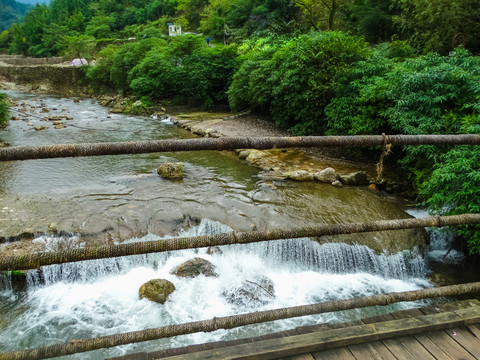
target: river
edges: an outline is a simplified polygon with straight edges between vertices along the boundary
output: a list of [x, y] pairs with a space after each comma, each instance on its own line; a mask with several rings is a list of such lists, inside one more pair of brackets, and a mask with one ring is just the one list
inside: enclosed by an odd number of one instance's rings
[[[418, 250], [394, 252], [376, 252], [362, 244], [370, 242], [391, 249], [395, 243], [422, 243], [418, 233], [391, 232], [347, 236], [322, 245], [310, 239], [288, 240], [244, 246], [221, 247], [221, 253], [209, 255], [202, 249], [44, 267], [41, 278], [37, 272], [30, 272], [26, 289], [15, 289], [5, 277], [0, 282], [0, 351], [12, 351], [62, 342], [246, 312], [427, 287], [432, 286], [427, 279], [428, 268]], [[1, 236], [0, 254], [55, 250], [141, 240], [145, 241], [179, 236], [309, 225], [320, 223], [340, 223], [409, 217], [394, 198], [390, 198], [360, 187], [335, 188], [330, 185], [267, 179], [260, 170], [239, 159], [233, 152], [202, 151], [170, 154], [162, 153], [0, 163]], [[18, 118], [0, 133], [0, 138], [14, 146], [140, 140], [194, 137], [191, 133], [177, 127], [167, 119], [111, 114], [94, 100], [87, 98], [69, 98], [9, 91], [8, 95], [16, 100], [15, 113]], [[308, 324], [345, 321], [425, 304], [418, 302], [391, 306], [312, 316], [208, 334], [197, 334], [84, 354], [72, 358], [93, 359], [214, 340], [252, 336]], [[173, 282], [176, 289], [163, 306], [137, 297], [140, 284], [155, 278], [164, 278]], [[175, 266], [194, 257], [201, 257], [213, 262], [219, 277], [178, 278], [171, 273]], [[245, 282], [258, 280], [259, 274], [273, 282], [274, 296], [261, 297], [261, 301], [232, 301], [228, 294], [237, 294]], [[180, 161], [184, 163], [184, 180], [176, 181], [164, 180], [156, 174], [156, 168], [164, 161]], [[67, 127], [55, 129], [52, 121], [41, 120], [47, 116], [56, 117]]]

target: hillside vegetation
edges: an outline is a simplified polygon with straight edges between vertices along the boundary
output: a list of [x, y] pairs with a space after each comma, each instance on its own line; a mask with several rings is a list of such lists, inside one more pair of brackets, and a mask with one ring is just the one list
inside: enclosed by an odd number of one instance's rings
[[[153, 104], [193, 104], [209, 110], [218, 105], [229, 105], [234, 112], [248, 111], [268, 117], [279, 127], [297, 135], [354, 134], [452, 134], [480, 132], [480, 59], [477, 55], [480, 49], [480, 9], [476, 0], [295, 0], [121, 0], [52, 0], [49, 5], [36, 5], [26, 16], [24, 22], [14, 24], [0, 35], [0, 51], [39, 57], [61, 55], [95, 60], [95, 66], [85, 66], [85, 76], [94, 93], [118, 93], [129, 97], [143, 108]], [[476, 146], [441, 147], [418, 146], [395, 150], [386, 161], [401, 166], [418, 193], [418, 200], [436, 214], [478, 213], [480, 209], [480, 151]], [[480, 231], [478, 227], [458, 228], [458, 234], [472, 254], [480, 254]], [[168, 37], [168, 23], [181, 27], [185, 35]]]
[[24, 17], [30, 6], [25, 4], [19, 3], [13, 0], [0, 0], [0, 33], [9, 28], [16, 22], [21, 21]]

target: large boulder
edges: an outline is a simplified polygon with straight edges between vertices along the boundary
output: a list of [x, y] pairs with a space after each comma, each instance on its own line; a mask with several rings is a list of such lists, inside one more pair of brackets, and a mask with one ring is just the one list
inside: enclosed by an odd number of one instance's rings
[[157, 170], [157, 173], [162, 177], [168, 179], [182, 179], [183, 177], [183, 168], [184, 164], [180, 162], [176, 162], [178, 163], [164, 163], [159, 166]]
[[145, 298], [159, 303], [164, 304], [170, 294], [175, 290], [175, 286], [170, 281], [163, 279], [154, 279], [145, 283], [140, 287], [139, 291], [139, 295], [140, 299]]
[[368, 185], [369, 183], [368, 178], [366, 173], [362, 171], [358, 171], [341, 177], [341, 182], [347, 185], [354, 185], [352, 186], [359, 185]]
[[339, 180], [339, 176], [333, 168], [329, 167], [328, 167], [314, 174], [314, 179], [320, 182], [325, 183], [331, 184]]
[[178, 266], [174, 269], [172, 273], [180, 277], [195, 277], [201, 275], [213, 277], [217, 275], [215, 268], [213, 264], [207, 260], [200, 258], [196, 258], [189, 260]]
[[229, 289], [223, 292], [223, 296], [230, 302], [238, 306], [257, 306], [266, 304], [275, 298], [274, 284], [270, 279], [261, 275], [251, 280], [244, 280], [239, 287]]

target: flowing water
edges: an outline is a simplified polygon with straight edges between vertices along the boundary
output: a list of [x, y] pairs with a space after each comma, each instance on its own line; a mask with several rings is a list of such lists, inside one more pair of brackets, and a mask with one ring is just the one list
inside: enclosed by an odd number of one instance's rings
[[[189, 250], [43, 267], [41, 272], [29, 271], [27, 288], [21, 290], [13, 288], [8, 275], [0, 276], [0, 352], [11, 351], [63, 342], [247, 312], [428, 287], [427, 268], [418, 251], [380, 252], [361, 244], [367, 243], [390, 249], [397, 243], [410, 244], [419, 242], [417, 233], [396, 232], [353, 235], [325, 243], [309, 239], [286, 240], [250, 245], [221, 247], [219, 251], [209, 255], [205, 249]], [[147, 241], [182, 236], [296, 226], [409, 217], [393, 200], [361, 188], [338, 188], [316, 183], [297, 183], [266, 179], [263, 173], [240, 160], [231, 152], [205, 152], [192, 153], [131, 155], [0, 163], [1, 234], [6, 240], [0, 247], [0, 255], [22, 250], [26, 241], [13, 241], [13, 235], [27, 232], [36, 234], [27, 246], [47, 251], [88, 246], [90, 241], [105, 243]], [[110, 114], [93, 100], [34, 95], [9, 92], [20, 103], [15, 109], [27, 114], [24, 120], [12, 121], [8, 128], [0, 133], [1, 139], [13, 145], [31, 145], [85, 142], [120, 141], [192, 137], [190, 133], [176, 127], [166, 119]], [[252, 336], [308, 324], [346, 321], [423, 304], [418, 302], [298, 318], [206, 334], [196, 334], [83, 354], [72, 357], [97, 359], [139, 351], [145, 351], [215, 340]], [[158, 278], [169, 279], [177, 287], [163, 306], [138, 297], [138, 289], [144, 282]], [[179, 278], [171, 273], [174, 267], [195, 257], [204, 258], [214, 264], [218, 277]], [[183, 181], [166, 181], [156, 174], [156, 169], [162, 161], [181, 161], [185, 164]], [[73, 119], [64, 121], [66, 128], [54, 130], [50, 122], [41, 121], [42, 111], [65, 114]], [[273, 286], [273, 291], [266, 291], [259, 285], [264, 279]], [[255, 295], [252, 299], [243, 296], [246, 283]], [[63, 231], [57, 234], [47, 232], [49, 225]], [[48, 129], [36, 131], [33, 126], [47, 125]]]

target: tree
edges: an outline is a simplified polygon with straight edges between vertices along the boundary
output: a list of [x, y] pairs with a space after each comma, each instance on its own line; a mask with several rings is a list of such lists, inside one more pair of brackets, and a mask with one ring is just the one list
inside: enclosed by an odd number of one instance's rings
[[393, 19], [394, 15], [398, 15], [398, 9], [394, 5], [392, 0], [355, 0], [342, 9], [342, 15], [345, 21], [345, 29], [359, 36], [364, 36], [367, 41], [374, 43], [386, 42], [391, 40], [398, 30], [395, 25]]
[[232, 0], [211, 0], [209, 4], [206, 6], [201, 14], [202, 18], [200, 22], [200, 28], [202, 32], [218, 39], [222, 39], [225, 43], [225, 34], [227, 22], [227, 15], [231, 8], [232, 4]]
[[339, 32], [313, 32], [299, 37], [287, 40], [283, 39], [272, 48], [258, 47], [253, 52], [242, 64], [234, 79], [229, 91], [229, 96], [233, 110], [240, 110], [244, 107], [271, 114], [277, 126], [299, 135], [308, 134], [323, 134], [326, 129], [326, 122], [323, 110], [333, 96], [336, 85], [336, 77], [349, 69], [351, 65], [369, 54], [369, 49], [366, 42], [361, 38], [349, 36]]
[[178, 0], [178, 4], [176, 8], [178, 15], [181, 15], [186, 18], [188, 22], [188, 26], [190, 30], [195, 31], [199, 28], [201, 19], [201, 14], [206, 6], [208, 5], [208, 0]]
[[98, 15], [91, 18], [87, 25], [85, 29], [85, 34], [92, 36], [98, 39], [102, 39], [111, 37], [111, 29], [110, 25], [112, 21], [111, 17]]
[[31, 5], [27, 5], [13, 0], [0, 0], [0, 32], [10, 28], [11, 25], [22, 20], [29, 9]]
[[91, 56], [96, 44], [95, 38], [91, 36], [85, 35], [80, 35], [76, 36], [67, 36], [63, 38], [63, 50], [64, 56], [72, 58], [84, 58], [88, 60], [91, 59]]
[[[438, 0], [434, 1], [426, 0], [394, 0], [394, 2], [401, 10], [400, 15], [396, 16], [395, 20], [399, 25], [404, 33], [409, 39], [414, 47], [423, 52], [435, 51], [445, 55], [459, 43], [464, 42], [468, 49], [480, 49], [480, 40], [478, 34], [480, 34], [480, 13], [478, 10], [478, 0]], [[459, 39], [459, 35], [466, 38], [466, 41]]]
[[338, 28], [339, 15], [341, 7], [345, 6], [350, 0], [296, 0], [295, 3], [302, 11], [305, 17], [305, 22], [315, 30], [333, 30]]

